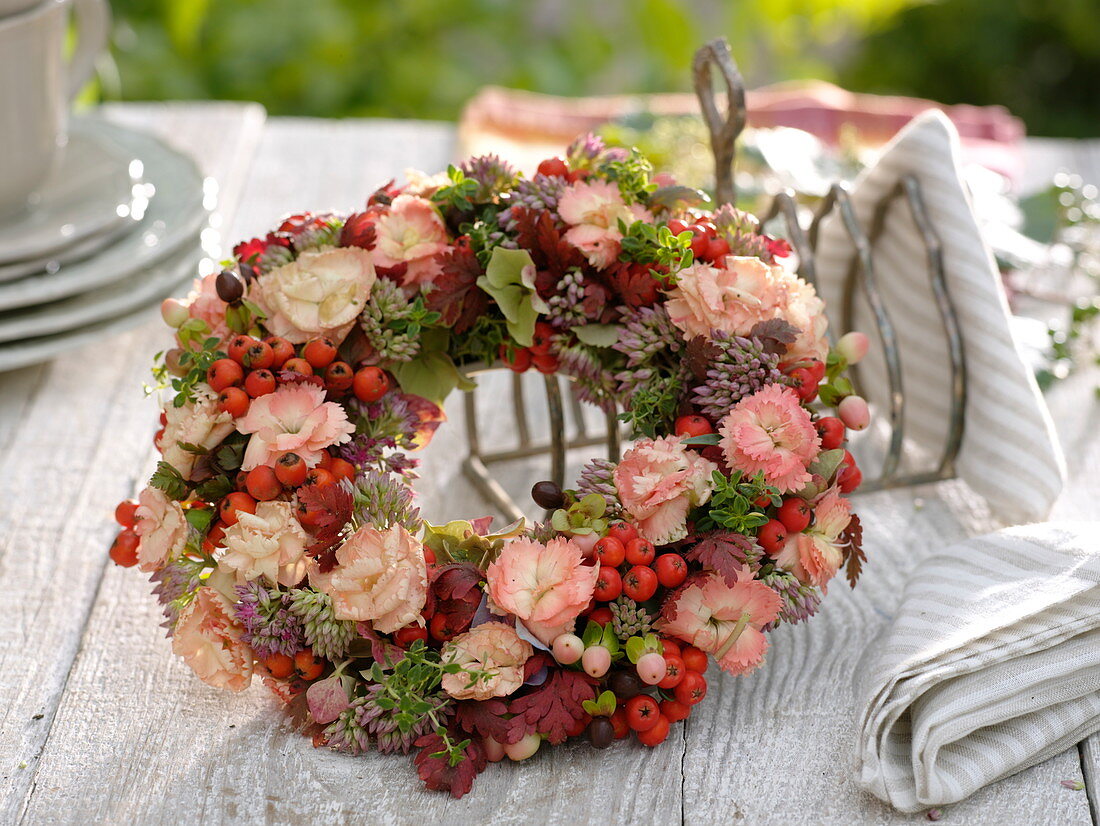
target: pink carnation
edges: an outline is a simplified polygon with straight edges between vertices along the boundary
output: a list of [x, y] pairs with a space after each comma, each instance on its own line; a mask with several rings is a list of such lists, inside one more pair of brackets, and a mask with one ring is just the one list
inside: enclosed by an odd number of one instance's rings
[[445, 645], [442, 652], [442, 662], [457, 663], [467, 670], [486, 672], [486, 676], [476, 680], [466, 671], [442, 675], [442, 687], [450, 696], [460, 700], [486, 700], [510, 695], [523, 685], [524, 678], [524, 665], [534, 652], [532, 646], [520, 637], [511, 626], [498, 622], [488, 622], [456, 637]]
[[657, 545], [669, 544], [687, 536], [686, 519], [690, 508], [706, 503], [712, 490], [711, 477], [717, 465], [685, 447], [679, 437], [667, 436], [659, 439], [640, 439], [626, 453], [614, 472], [614, 479], [621, 503], [644, 537]]
[[673, 323], [689, 337], [700, 336], [708, 337], [716, 330], [736, 335], [747, 335], [758, 322], [777, 318], [787, 321], [800, 331], [784, 358], [785, 362], [795, 362], [811, 358], [825, 359], [828, 349], [825, 334], [827, 323], [824, 313], [824, 305], [811, 286], [783, 267], [769, 265], [754, 257], [728, 256], [720, 266], [698, 262], [678, 273], [676, 286], [669, 292], [666, 308]]
[[421, 613], [427, 597], [427, 570], [421, 543], [402, 526], [394, 526], [382, 532], [368, 525], [353, 533], [336, 552], [337, 566], [324, 574], [314, 562], [309, 565], [309, 580], [312, 586], [332, 597], [335, 617], [342, 620], [369, 621], [375, 630], [382, 633], [391, 633], [405, 625], [422, 621]]
[[728, 465], [751, 476], [762, 470], [766, 482], [785, 492], [798, 491], [812, 479], [807, 468], [820, 451], [820, 440], [809, 414], [799, 403], [797, 395], [789, 387], [768, 385], [738, 402], [720, 423], [719, 428], [722, 437], [720, 445]]
[[136, 515], [137, 520], [135, 530], [140, 539], [137, 553], [140, 571], [149, 573], [161, 568], [166, 562], [179, 555], [185, 547], [188, 533], [188, 526], [182, 509], [178, 502], [170, 499], [158, 488], [147, 487], [139, 493]]
[[214, 687], [240, 691], [249, 686], [253, 672], [253, 651], [243, 639], [243, 628], [233, 622], [231, 604], [223, 595], [209, 587], [201, 587], [195, 593], [193, 600], [181, 613], [172, 636], [172, 650], [183, 658], [201, 680]]
[[231, 335], [225, 318], [226, 303], [217, 296], [216, 283], [218, 273], [212, 273], [194, 280], [192, 291], [183, 302], [186, 307], [190, 318], [201, 320], [206, 323], [212, 335], [224, 340]]
[[843, 552], [837, 541], [851, 520], [850, 502], [841, 496], [838, 488], [834, 486], [821, 495], [814, 507], [814, 523], [803, 532], [789, 536], [776, 558], [777, 564], [791, 572], [802, 581], [824, 588], [838, 570], [843, 560]]
[[557, 635], [573, 630], [576, 618], [592, 599], [599, 568], [583, 564], [583, 552], [573, 540], [557, 537], [545, 545], [527, 538], [515, 538], [507, 543], [498, 559], [490, 564], [486, 572], [490, 597], [497, 607], [518, 617], [537, 638], [548, 646]]
[[375, 265], [381, 268], [393, 268], [403, 264], [407, 266], [403, 279], [405, 285], [432, 281], [442, 270], [435, 256], [449, 248], [447, 229], [439, 213], [429, 199], [403, 193], [394, 199], [387, 212], [380, 217], [375, 224], [376, 238], [373, 254]]
[[309, 383], [282, 384], [274, 392], [253, 399], [246, 415], [237, 420], [236, 426], [241, 433], [252, 434], [245, 451], [242, 469], [247, 471], [261, 465], [273, 466], [277, 459], [284, 454], [292, 452], [301, 456], [310, 468], [320, 463], [323, 448], [349, 441], [355, 426], [349, 422], [344, 408], [338, 403], [325, 401], [326, 389]]
[[620, 252], [622, 235], [619, 229], [619, 220], [629, 226], [638, 220], [652, 221], [652, 216], [639, 204], [626, 205], [617, 185], [607, 181], [579, 181], [569, 186], [558, 201], [558, 211], [563, 220], [571, 225], [565, 235], [566, 240], [579, 249], [593, 266], [602, 270], [615, 261]]
[[723, 670], [736, 675], [750, 672], [762, 663], [768, 644], [762, 628], [776, 618], [781, 607], [781, 600], [777, 593], [765, 584], [753, 578], [751, 573], [744, 570], [732, 587], [718, 574], [709, 572], [692, 579], [669, 597], [663, 608], [659, 623], [662, 633], [681, 639], [711, 654]]

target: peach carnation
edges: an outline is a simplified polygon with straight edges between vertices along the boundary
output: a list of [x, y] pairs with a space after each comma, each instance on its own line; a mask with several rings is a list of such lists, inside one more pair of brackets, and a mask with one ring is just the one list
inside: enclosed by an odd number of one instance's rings
[[182, 610], [173, 633], [172, 650], [187, 663], [201, 680], [214, 687], [240, 691], [249, 686], [253, 672], [253, 651], [243, 639], [243, 628], [233, 622], [231, 602], [208, 586], [197, 589], [191, 603]]
[[820, 440], [809, 414], [799, 403], [798, 397], [789, 387], [768, 385], [738, 402], [720, 423], [721, 447], [728, 465], [751, 476], [762, 470], [766, 482], [785, 492], [798, 491], [812, 479], [807, 468], [820, 451]]
[[465, 669], [486, 672], [484, 676], [471, 683], [475, 678], [464, 671], [453, 674], [443, 674], [442, 687], [450, 696], [460, 700], [484, 700], [511, 695], [524, 683], [524, 663], [533, 655], [532, 645], [520, 638], [512, 627], [500, 622], [488, 622], [456, 637], [445, 645], [442, 652], [442, 662], [457, 663]]
[[620, 219], [628, 226], [639, 220], [651, 221], [652, 217], [640, 204], [626, 205], [617, 185], [607, 181], [579, 182], [569, 186], [558, 201], [558, 211], [563, 220], [571, 225], [565, 235], [566, 240], [579, 249], [594, 267], [604, 269], [614, 262], [619, 254], [622, 234], [618, 227]]
[[137, 551], [139, 570], [149, 573], [161, 568], [166, 562], [179, 555], [185, 547], [188, 533], [188, 526], [182, 509], [178, 502], [169, 498], [158, 488], [148, 487], [139, 493], [135, 531], [141, 539]]
[[762, 628], [776, 618], [781, 607], [781, 599], [777, 593], [762, 582], [753, 578], [751, 573], [744, 570], [732, 587], [718, 574], [710, 572], [689, 581], [671, 596], [665, 604], [659, 624], [662, 633], [681, 639], [711, 654], [723, 670], [736, 675], [750, 672], [762, 663], [768, 644]]
[[402, 283], [408, 285], [431, 281], [442, 271], [435, 259], [436, 255], [448, 249], [448, 234], [441, 216], [429, 200], [409, 194], [401, 194], [394, 199], [388, 211], [378, 219], [375, 225], [376, 241], [373, 251], [376, 267], [392, 268], [403, 264], [407, 265]]
[[838, 488], [834, 486], [821, 495], [814, 507], [814, 523], [803, 532], [789, 536], [776, 558], [777, 564], [791, 572], [802, 581], [824, 588], [837, 572], [843, 560], [843, 552], [837, 541], [851, 520], [851, 507], [849, 501], [841, 496]]
[[271, 583], [291, 587], [297, 585], [305, 575], [305, 551], [308, 537], [296, 518], [292, 504], [282, 501], [265, 501], [257, 504], [255, 514], [240, 512], [236, 523], [226, 529], [223, 544], [228, 550], [218, 563], [236, 572], [238, 582], [243, 583], [263, 576]]
[[640, 439], [626, 453], [614, 472], [614, 479], [621, 503], [644, 537], [657, 545], [670, 544], [687, 535], [686, 520], [690, 508], [707, 502], [712, 489], [711, 474], [718, 469], [716, 464], [687, 449], [678, 437], [668, 436], [657, 439]]
[[293, 343], [301, 343], [318, 336], [326, 336], [338, 344], [346, 337], [354, 321], [363, 310], [376, 278], [371, 254], [362, 248], [353, 247], [329, 247], [303, 252], [294, 260], [274, 269], [260, 279], [250, 292], [250, 297], [269, 312], [265, 324], [272, 334], [284, 337]]
[[598, 567], [583, 564], [583, 554], [579, 544], [569, 539], [558, 537], [544, 545], [531, 539], [520, 537], [509, 541], [498, 558], [490, 564], [486, 572], [490, 597], [498, 608], [514, 615], [543, 643], [549, 645], [556, 636], [573, 630], [576, 618], [588, 604], [593, 594], [598, 573]]
[[811, 358], [825, 359], [828, 349], [825, 334], [827, 324], [823, 304], [812, 286], [782, 267], [769, 265], [755, 257], [727, 256], [720, 266], [697, 262], [678, 273], [676, 286], [668, 293], [666, 308], [673, 323], [689, 337], [701, 336], [709, 337], [714, 329], [736, 335], [747, 335], [758, 322], [777, 318], [787, 321], [800, 331], [784, 358], [789, 363]]
[[421, 612], [426, 602], [427, 588], [427, 570], [421, 543], [402, 526], [394, 526], [382, 532], [368, 524], [352, 534], [336, 552], [337, 564], [330, 572], [322, 573], [316, 563], [310, 563], [308, 572], [311, 585], [332, 597], [335, 617], [342, 620], [369, 621], [377, 632], [391, 633], [409, 623], [422, 622]]
[[163, 431], [156, 444], [164, 459], [186, 479], [190, 480], [199, 457], [196, 453], [183, 449], [181, 443], [211, 450], [220, 444], [234, 429], [233, 418], [219, 408], [216, 395], [205, 383], [194, 386], [192, 390], [193, 400], [177, 407], [170, 403], [163, 408], [166, 419]]
[[252, 434], [245, 451], [242, 469], [247, 471], [261, 465], [272, 466], [282, 454], [293, 452], [301, 456], [309, 467], [317, 466], [322, 457], [322, 450], [332, 445], [347, 442], [354, 431], [354, 425], [349, 422], [344, 408], [338, 403], [326, 401], [326, 389], [309, 383], [282, 384], [274, 392], [253, 399], [246, 415], [237, 420], [236, 427], [241, 433]]

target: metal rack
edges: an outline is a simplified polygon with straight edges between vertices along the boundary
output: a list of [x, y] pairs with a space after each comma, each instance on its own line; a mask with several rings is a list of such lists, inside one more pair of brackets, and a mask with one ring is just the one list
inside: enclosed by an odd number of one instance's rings
[[[857, 300], [861, 294], [870, 308], [883, 356], [889, 389], [887, 418], [888, 440], [880, 471], [876, 476], [865, 475], [861, 493], [940, 481], [956, 476], [956, 460], [963, 441], [967, 386], [964, 340], [946, 280], [942, 244], [929, 218], [918, 179], [906, 175], [874, 206], [868, 231], [863, 230], [846, 185], [834, 183], [804, 228], [794, 191], [779, 192], [760, 216], [761, 228], [780, 218], [786, 224], [786, 236], [798, 257], [798, 274], [817, 287], [816, 251], [822, 221], [836, 213], [854, 250], [844, 284], [839, 321], [840, 329], [852, 330]], [[905, 395], [900, 352], [894, 324], [879, 290], [873, 252], [892, 205], [906, 203], [910, 217], [923, 239], [930, 282], [947, 345], [951, 392], [948, 433], [936, 466], [930, 470], [903, 473], [901, 463], [905, 442]], [[618, 460], [622, 435], [614, 411], [608, 412], [605, 434], [589, 435], [575, 395], [569, 393], [577, 426], [574, 435], [566, 436], [561, 379], [556, 375], [544, 377], [550, 431], [548, 441], [532, 440], [520, 375], [513, 375], [511, 401], [519, 442], [515, 448], [482, 452], [474, 391], [466, 394], [465, 409], [470, 452], [463, 464], [464, 472], [479, 491], [510, 518], [522, 517], [522, 510], [487, 470], [491, 464], [546, 454], [550, 456], [550, 480], [564, 487], [566, 450], [605, 444], [610, 461]], [[744, 83], [724, 38], [699, 48], [693, 63], [694, 86], [715, 158], [715, 190], [717, 204], [737, 202], [733, 173], [737, 139], [747, 122]], [[713, 75], [716, 69], [725, 88], [726, 108], [724, 116], [719, 109]], [[857, 364], [852, 377], [858, 392], [860, 376]], [[470, 374], [492, 369], [481, 366]]]

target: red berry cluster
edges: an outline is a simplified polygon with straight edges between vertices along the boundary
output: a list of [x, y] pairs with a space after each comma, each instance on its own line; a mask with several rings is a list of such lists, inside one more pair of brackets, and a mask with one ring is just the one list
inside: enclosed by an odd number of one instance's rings
[[555, 329], [549, 324], [541, 321], [535, 324], [532, 346], [524, 348], [511, 347], [505, 344], [500, 345], [498, 355], [505, 366], [517, 373], [523, 373], [533, 366], [539, 373], [552, 374], [559, 369], [559, 360], [551, 351]]

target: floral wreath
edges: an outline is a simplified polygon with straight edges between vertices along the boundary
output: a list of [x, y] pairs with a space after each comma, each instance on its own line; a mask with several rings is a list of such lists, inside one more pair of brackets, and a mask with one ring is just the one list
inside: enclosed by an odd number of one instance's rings
[[[175, 347], [159, 355], [154, 371], [164, 404], [156, 445], [163, 457], [145, 490], [118, 506], [113, 561], [151, 574], [173, 649], [207, 684], [239, 692], [257, 676], [287, 705], [316, 744], [354, 753], [411, 751], [425, 785], [461, 796], [490, 761], [529, 759], [541, 745], [582, 736], [600, 750], [632, 734], [645, 746], [657, 746], [706, 694], [708, 659], [732, 675], [750, 672], [764, 661], [770, 629], [808, 619], [841, 566], [854, 586], [863, 560], [860, 525], [846, 498], [862, 477], [845, 444], [846, 430], [866, 427], [869, 409], [841, 373], [867, 351], [867, 337], [851, 332], [829, 348], [823, 302], [787, 265], [788, 244], [760, 233], [756, 219], [727, 205], [709, 213], [704, 196], [654, 174], [646, 158], [587, 136], [525, 178], [496, 156], [477, 157], [434, 177], [410, 172], [408, 185], [381, 187], [355, 215], [295, 214], [266, 236], [241, 243], [222, 272], [200, 279], [186, 300], [165, 300], [161, 313], [175, 332]], [[410, 486], [418, 462], [406, 454], [426, 444], [444, 417], [440, 405], [451, 389], [470, 386], [461, 367], [500, 360], [513, 370], [568, 374], [582, 399], [607, 408], [617, 403], [637, 439], [618, 462], [591, 461], [572, 491], [541, 481], [531, 495], [551, 516], [543, 523], [490, 530], [490, 517], [435, 526], [420, 518]]]

